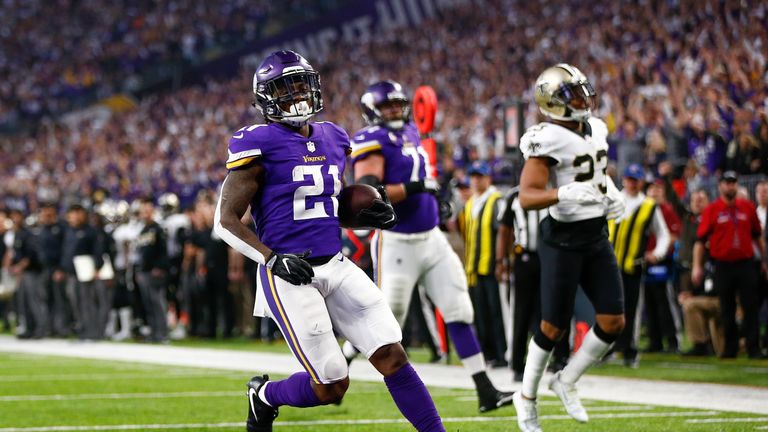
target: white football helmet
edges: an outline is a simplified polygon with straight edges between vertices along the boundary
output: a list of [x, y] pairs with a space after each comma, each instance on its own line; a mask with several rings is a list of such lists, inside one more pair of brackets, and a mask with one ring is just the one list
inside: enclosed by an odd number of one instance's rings
[[596, 108], [597, 101], [595, 91], [586, 76], [577, 68], [568, 64], [560, 63], [543, 71], [536, 80], [534, 91], [534, 98], [542, 114], [554, 120], [567, 121], [586, 121], [591, 115], [592, 110]]

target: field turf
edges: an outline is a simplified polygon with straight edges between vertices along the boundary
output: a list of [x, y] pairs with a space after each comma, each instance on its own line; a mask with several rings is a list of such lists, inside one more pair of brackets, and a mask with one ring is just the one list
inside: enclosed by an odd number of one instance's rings
[[[630, 369], [623, 365], [620, 358], [613, 359], [605, 364], [599, 365], [587, 372], [591, 375], [613, 376], [630, 378], [741, 385], [768, 387], [768, 360], [752, 360], [743, 355], [736, 359], [721, 360], [715, 357], [685, 357], [678, 354], [662, 353], [647, 354], [643, 353], [640, 357], [640, 368]], [[290, 353], [287, 346], [281, 339], [270, 344], [255, 341], [245, 338], [233, 338], [225, 340], [210, 340], [190, 339], [172, 342], [173, 346], [269, 352], [282, 353]], [[409, 357], [415, 362], [427, 362], [430, 357], [426, 349], [413, 348], [409, 350]], [[453, 352], [450, 358], [450, 364], [460, 365], [458, 357]]]
[[[243, 431], [247, 406], [244, 392], [249, 373], [204, 369], [0, 353], [0, 432], [150, 430], [214, 431]], [[568, 418], [557, 400], [542, 397], [540, 410], [545, 431], [756, 431], [768, 429], [768, 418], [764, 416], [711, 411], [585, 401], [592, 420], [587, 424], [581, 425]], [[382, 383], [353, 382], [342, 405], [304, 409], [282, 408], [275, 431], [408, 431], [413, 429], [403, 421]], [[477, 412], [474, 391], [430, 388], [449, 431], [516, 431], [513, 408], [507, 407], [481, 417]]]

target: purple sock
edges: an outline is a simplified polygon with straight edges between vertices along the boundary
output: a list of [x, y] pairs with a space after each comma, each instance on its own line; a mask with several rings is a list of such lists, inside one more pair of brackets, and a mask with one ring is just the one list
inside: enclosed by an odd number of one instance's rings
[[470, 357], [481, 352], [479, 342], [472, 328], [469, 324], [458, 322], [453, 322], [446, 325], [450, 336], [453, 340], [455, 348], [460, 358], [463, 359]]
[[411, 365], [409, 362], [393, 374], [384, 378], [385, 383], [395, 403], [405, 418], [420, 432], [446, 432], [433, 401], [424, 384]]
[[294, 374], [285, 380], [269, 382], [264, 392], [267, 402], [275, 408], [284, 405], [295, 407], [311, 407], [321, 405], [320, 401], [316, 395], [312, 387], [312, 381], [307, 371]]

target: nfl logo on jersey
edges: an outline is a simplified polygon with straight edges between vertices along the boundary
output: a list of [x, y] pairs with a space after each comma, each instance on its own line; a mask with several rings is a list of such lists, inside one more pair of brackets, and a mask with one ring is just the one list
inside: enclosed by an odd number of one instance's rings
[[316, 150], [315, 143], [311, 141], [309, 141], [306, 143], [308, 151], [313, 152]]

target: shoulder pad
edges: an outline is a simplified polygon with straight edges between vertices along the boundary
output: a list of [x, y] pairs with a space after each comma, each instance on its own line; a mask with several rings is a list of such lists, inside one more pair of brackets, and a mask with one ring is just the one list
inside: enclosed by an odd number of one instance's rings
[[549, 157], [558, 161], [560, 160], [555, 153], [563, 146], [563, 139], [558, 137], [561, 127], [546, 122], [542, 122], [527, 129], [520, 141], [520, 148], [526, 160], [532, 157]]
[[228, 148], [228, 157], [226, 161], [226, 168], [232, 170], [247, 165], [255, 159], [261, 156], [263, 148], [269, 148], [264, 145], [268, 142], [268, 138], [269, 125], [263, 124], [257, 124], [250, 126], [241, 128], [230, 137]]
[[606, 123], [602, 119], [595, 117], [590, 117], [588, 121], [590, 126], [592, 129], [592, 135], [598, 137], [608, 137], [608, 127]]
[[362, 157], [366, 156], [372, 152], [381, 151], [382, 145], [388, 138], [385, 129], [378, 126], [371, 126], [360, 130], [354, 136], [351, 143], [352, 151], [351, 156], [353, 160], [361, 159]]
[[346, 147], [350, 147], [350, 139], [348, 133], [341, 127], [334, 123], [326, 121], [321, 122], [317, 122], [316, 124], [322, 124], [325, 128], [326, 132], [336, 140], [341, 146]]

